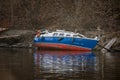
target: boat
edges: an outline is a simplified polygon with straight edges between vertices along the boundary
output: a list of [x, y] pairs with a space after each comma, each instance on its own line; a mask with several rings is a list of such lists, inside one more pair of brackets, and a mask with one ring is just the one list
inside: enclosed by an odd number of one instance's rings
[[94, 49], [97, 44], [99, 40], [97, 37], [93, 38], [90, 38], [86, 37], [83, 35], [82, 34], [69, 31], [62, 30], [58, 30], [50, 32], [47, 30], [42, 31], [38, 30], [34, 38], [34, 43], [36, 47], [40, 49], [55, 50], [69, 50], [84, 51], [90, 51]]
[[4, 32], [5, 31], [9, 29], [7, 28], [0, 28], [0, 33]]

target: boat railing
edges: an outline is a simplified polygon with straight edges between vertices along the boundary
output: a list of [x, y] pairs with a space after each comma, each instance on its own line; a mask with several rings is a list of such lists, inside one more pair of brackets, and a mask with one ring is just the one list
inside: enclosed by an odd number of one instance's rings
[[79, 33], [76, 34], [80, 37], [87, 38], [87, 37]]

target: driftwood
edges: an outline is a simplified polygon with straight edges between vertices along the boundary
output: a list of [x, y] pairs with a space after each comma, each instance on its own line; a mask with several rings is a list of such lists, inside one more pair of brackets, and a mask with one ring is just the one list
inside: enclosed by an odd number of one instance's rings
[[0, 37], [0, 39], [11, 38], [21, 37], [19, 36], [21, 35], [12, 35], [8, 36], [4, 36]]
[[111, 46], [116, 42], [117, 38], [112, 38], [114, 39], [111, 39], [108, 43], [101, 51], [104, 53], [106, 53], [109, 49], [110, 51]]

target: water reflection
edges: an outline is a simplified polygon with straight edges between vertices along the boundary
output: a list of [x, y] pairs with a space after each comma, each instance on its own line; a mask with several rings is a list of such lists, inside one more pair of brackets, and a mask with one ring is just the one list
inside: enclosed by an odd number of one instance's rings
[[66, 51], [68, 52], [62, 51], [37, 51], [26, 49], [6, 49], [8, 48], [1, 49], [0, 47], [0, 80], [119, 80], [120, 78], [120, 64], [117, 63], [120, 63], [120, 56], [119, 52], [117, 53], [107, 53], [103, 54], [100, 52], [99, 51], [95, 52], [95, 54], [91, 52], [75, 52]]
[[[35, 77], [38, 78], [38, 77], [40, 78], [45, 76], [46, 75], [40, 76], [43, 74], [48, 73], [46, 74], [50, 73], [48, 74], [52, 73], [52, 74], [54, 73], [62, 75], [69, 75], [69, 76], [74, 73], [74, 74], [83, 73], [89, 73], [93, 74], [97, 72], [98, 69], [97, 68], [98, 63], [96, 62], [98, 61], [96, 57], [96, 55], [91, 52], [83, 52], [73, 51], [75, 52], [67, 51], [68, 52], [64, 51], [37, 51], [37, 53], [36, 51], [34, 55], [35, 69]], [[51, 77], [53, 77], [52, 75]]]

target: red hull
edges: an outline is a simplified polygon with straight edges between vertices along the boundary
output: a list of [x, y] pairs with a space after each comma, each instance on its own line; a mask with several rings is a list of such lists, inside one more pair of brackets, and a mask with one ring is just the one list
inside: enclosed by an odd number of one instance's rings
[[40, 54], [44, 55], [45, 54], [56, 55], [60, 56], [67, 55], [75, 55], [86, 54], [90, 54], [92, 52], [90, 51], [58, 51], [56, 50], [52, 51], [48, 50], [50, 51], [46, 50], [38, 50], [37, 49], [36, 54]]
[[62, 44], [54, 44], [42, 43], [38, 43], [40, 44], [36, 44], [34, 45], [40, 48], [40, 49], [53, 50], [70, 50], [73, 51], [71, 50], [80, 51], [91, 51], [91, 49], [87, 48], [80, 47], [68, 45]]

